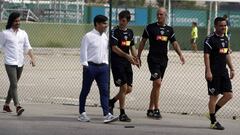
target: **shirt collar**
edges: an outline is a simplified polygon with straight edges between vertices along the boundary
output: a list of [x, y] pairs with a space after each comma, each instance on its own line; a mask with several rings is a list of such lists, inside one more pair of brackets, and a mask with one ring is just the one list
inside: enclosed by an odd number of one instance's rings
[[215, 31], [214, 34], [218, 37], [224, 37], [225, 35], [225, 34], [222, 36], [218, 35]]
[[15, 33], [19, 32], [19, 28], [18, 27], [17, 31], [14, 31], [11, 27], [10, 30], [12, 32], [17, 32]]
[[128, 29], [126, 26], [125, 29], [121, 29], [119, 25], [118, 24], [117, 28], [122, 31], [127, 31]]
[[103, 33], [102, 34], [94, 28], [93, 31], [95, 33], [101, 36]]
[[157, 21], [157, 25], [159, 25], [157, 26], [164, 27], [167, 25], [165, 24], [162, 26], [160, 26], [160, 25]]

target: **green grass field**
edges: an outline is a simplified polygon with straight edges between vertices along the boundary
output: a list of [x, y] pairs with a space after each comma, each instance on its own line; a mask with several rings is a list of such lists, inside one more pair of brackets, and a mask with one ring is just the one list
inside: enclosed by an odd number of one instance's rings
[[[73, 25], [75, 24], [61, 24], [41, 23], [21, 23], [21, 28], [27, 31], [32, 46], [35, 47], [48, 47], [69, 48], [77, 48], [80, 46], [80, 42], [84, 34], [89, 31], [93, 28], [93, 26], [89, 24]], [[190, 37], [191, 27], [174, 27], [175, 33], [176, 33], [176, 37], [180, 44], [183, 50], [187, 50], [191, 49], [190, 42]], [[240, 36], [240, 31], [236, 28], [232, 28], [231, 31], [231, 47], [234, 51], [238, 51], [240, 49], [238, 44]], [[199, 28], [199, 38], [197, 41], [199, 48], [201, 49], [203, 48], [202, 43], [203, 41], [206, 36], [206, 28]], [[142, 26], [130, 26], [133, 30], [136, 36], [137, 36], [141, 37], [144, 27]], [[1, 29], [5, 29], [5, 27], [6, 23], [0, 23], [0, 27]]]

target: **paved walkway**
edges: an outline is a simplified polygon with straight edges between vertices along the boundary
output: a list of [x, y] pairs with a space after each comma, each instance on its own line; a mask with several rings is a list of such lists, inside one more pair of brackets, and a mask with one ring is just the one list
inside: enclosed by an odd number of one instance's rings
[[[240, 122], [238, 120], [220, 119], [219, 121], [227, 128], [223, 131], [212, 130], [208, 128], [209, 122], [206, 118], [198, 116], [193, 116], [170, 114], [162, 114], [164, 119], [160, 120], [154, 120], [146, 118], [144, 111], [138, 111], [126, 110], [129, 116], [129, 117], [133, 119], [131, 123], [126, 123], [118, 121], [110, 124], [103, 124], [102, 112], [101, 108], [95, 107], [87, 107], [87, 113], [91, 118], [91, 122], [84, 123], [77, 121], [78, 111], [78, 106], [63, 105], [49, 104], [22, 104], [26, 110], [21, 117], [17, 117], [15, 113], [9, 114], [0, 112], [0, 135], [129, 135], [127, 134], [136, 135], [152, 135], [156, 134], [161, 135], [239, 135]], [[127, 128], [124, 126], [134, 126], [134, 128]], [[0, 102], [0, 106], [2, 109], [3, 102]], [[115, 110], [116, 115], [119, 111]]]

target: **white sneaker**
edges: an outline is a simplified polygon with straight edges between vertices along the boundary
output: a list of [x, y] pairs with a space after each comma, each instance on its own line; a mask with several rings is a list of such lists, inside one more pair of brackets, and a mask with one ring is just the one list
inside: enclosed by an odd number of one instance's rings
[[110, 113], [109, 113], [105, 116], [104, 117], [104, 123], [108, 123], [113, 122], [118, 120], [118, 116], [114, 116]]
[[90, 122], [90, 118], [87, 116], [86, 112], [83, 112], [83, 114], [82, 112], [78, 118], [79, 121], [84, 122]]

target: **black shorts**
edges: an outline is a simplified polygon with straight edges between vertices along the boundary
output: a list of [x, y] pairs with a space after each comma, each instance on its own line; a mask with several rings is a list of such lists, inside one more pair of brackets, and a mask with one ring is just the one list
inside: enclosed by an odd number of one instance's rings
[[232, 92], [232, 85], [230, 79], [228, 75], [224, 76], [221, 76], [213, 77], [212, 81], [207, 81], [208, 89], [208, 94], [210, 95], [214, 95], [223, 94], [225, 92]]
[[113, 64], [112, 62], [112, 67], [111, 65], [113, 77], [115, 86], [117, 86], [118, 87], [123, 85], [127, 83], [127, 85], [132, 87], [133, 78], [133, 74], [132, 67], [130, 63], [118, 64]]
[[148, 59], [148, 67], [151, 74], [150, 80], [152, 81], [156, 80], [160, 78], [163, 79], [164, 75], [167, 65], [166, 66], [161, 64], [162, 63], [157, 63], [152, 61]]

